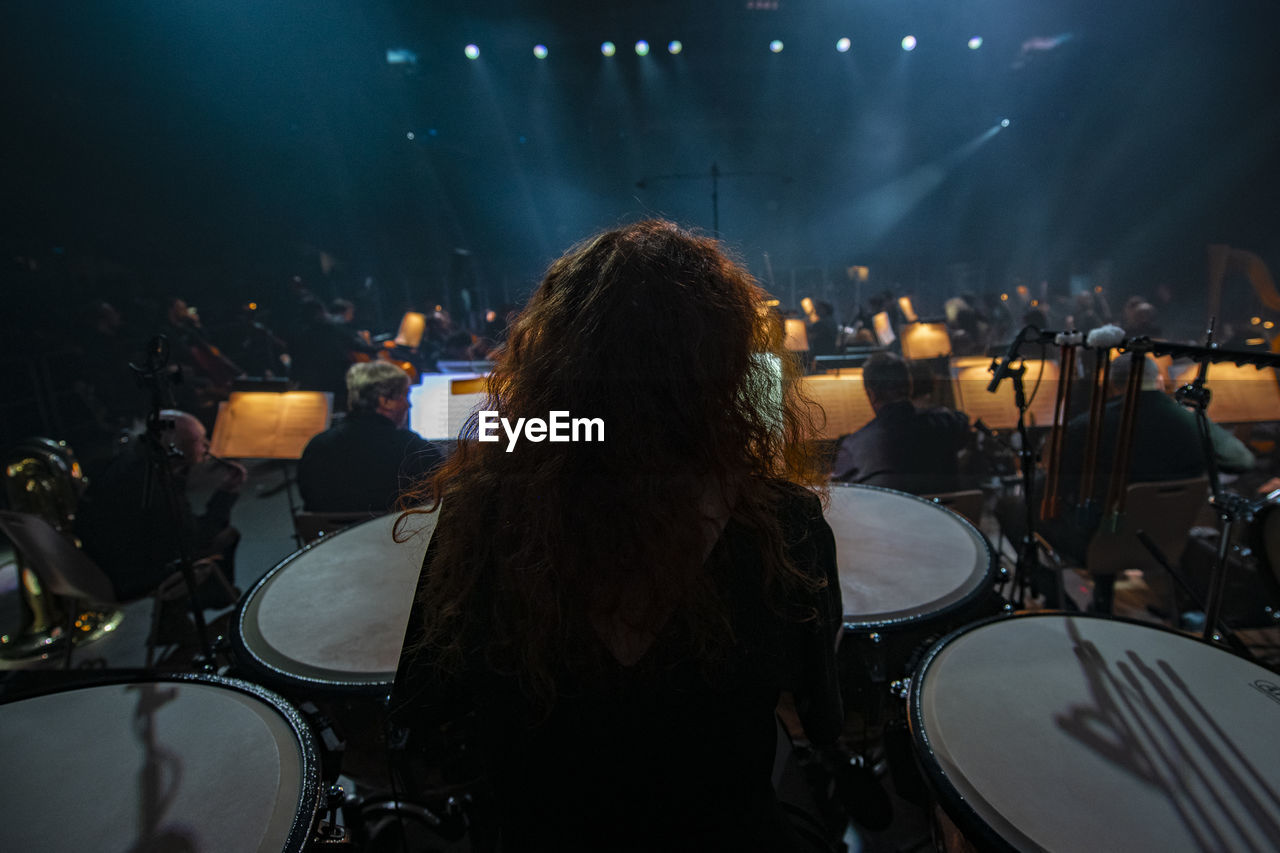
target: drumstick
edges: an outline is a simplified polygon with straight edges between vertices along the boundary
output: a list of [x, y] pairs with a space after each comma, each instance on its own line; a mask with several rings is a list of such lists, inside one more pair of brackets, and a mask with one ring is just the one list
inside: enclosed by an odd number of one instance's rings
[[1110, 350], [1124, 340], [1124, 331], [1117, 326], [1107, 325], [1098, 328], [1088, 333], [1086, 344], [1095, 350], [1095, 358], [1089, 422], [1086, 434], [1085, 450], [1077, 499], [1077, 509], [1082, 521], [1088, 522], [1088, 516], [1094, 503], [1093, 495], [1097, 457], [1100, 441], [1107, 389], [1110, 379]]
[[1135, 429], [1136, 416], [1146, 359], [1145, 350], [1130, 350], [1131, 365], [1120, 424], [1113, 469], [1103, 517], [1108, 519], [1112, 533], [1118, 529], [1120, 517], [1124, 510], [1126, 489], [1128, 484], [1128, 471]]
[[1056, 518], [1059, 512], [1059, 502], [1058, 498], [1061, 462], [1064, 444], [1065, 420], [1070, 410], [1071, 388], [1075, 374], [1075, 346], [1063, 344], [1060, 350], [1060, 376], [1055, 403], [1047, 464], [1046, 486], [1040, 509], [1042, 519]]

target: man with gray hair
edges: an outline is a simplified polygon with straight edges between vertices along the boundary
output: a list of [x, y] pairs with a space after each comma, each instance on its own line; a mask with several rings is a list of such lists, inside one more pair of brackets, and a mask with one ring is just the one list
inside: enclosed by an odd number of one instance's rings
[[409, 374], [388, 362], [375, 361], [353, 364], [347, 371], [348, 412], [346, 417], [309, 441], [298, 464], [297, 481], [306, 512], [385, 512], [392, 509], [402, 491], [436, 467], [442, 457], [438, 448], [406, 428], [409, 411]]

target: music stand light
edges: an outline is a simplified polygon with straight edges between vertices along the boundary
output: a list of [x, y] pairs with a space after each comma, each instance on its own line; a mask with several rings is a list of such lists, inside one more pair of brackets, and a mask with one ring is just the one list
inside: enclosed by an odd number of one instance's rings
[[411, 349], [416, 349], [420, 344], [425, 331], [426, 319], [424, 314], [410, 311], [405, 313], [402, 319], [396, 336], [394, 340], [397, 345]]
[[794, 352], [807, 352], [810, 348], [807, 336], [807, 328], [803, 319], [793, 318], [786, 318], [785, 323], [785, 349]]
[[952, 354], [952, 346], [945, 323], [937, 322], [928, 323], [922, 322], [913, 322], [903, 328], [901, 337], [903, 358], [910, 360], [923, 360]]

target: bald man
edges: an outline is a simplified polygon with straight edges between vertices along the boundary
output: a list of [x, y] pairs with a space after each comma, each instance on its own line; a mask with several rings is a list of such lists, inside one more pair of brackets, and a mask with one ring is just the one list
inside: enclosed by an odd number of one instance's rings
[[[148, 469], [157, 463], [145, 435], [136, 436], [90, 485], [77, 510], [76, 529], [85, 550], [109, 576], [119, 600], [127, 601], [148, 595], [174, 571], [183, 544], [192, 560], [217, 561], [228, 581], [234, 583], [234, 553], [240, 534], [230, 523], [230, 511], [247, 476], [244, 467], [229, 462], [223, 477], [200, 516], [194, 513], [186, 493], [189, 473], [208, 459], [208, 441], [204, 426], [193, 415], [168, 409], [160, 415], [164, 426], [159, 438], [175, 495], [176, 520], [162, 485], [161, 470], [152, 471], [150, 491], [147, 495]], [[205, 606], [221, 606], [232, 603], [214, 594], [216, 590], [212, 585], [198, 594]]]

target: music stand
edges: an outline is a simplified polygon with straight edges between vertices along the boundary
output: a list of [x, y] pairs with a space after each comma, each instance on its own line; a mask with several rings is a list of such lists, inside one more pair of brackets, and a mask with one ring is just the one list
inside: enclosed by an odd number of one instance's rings
[[[966, 413], [972, 422], [980, 419], [992, 429], [1009, 430], [1017, 428], [1018, 412], [1012, 383], [1002, 384], [995, 393], [988, 393], [987, 386], [991, 379], [989, 368], [991, 360], [983, 355], [951, 358], [951, 371], [954, 396], [958, 409]], [[1039, 387], [1030, 403], [1029, 412], [1033, 427], [1048, 427], [1052, 424], [1059, 374], [1057, 363], [1046, 359], [1024, 359], [1026, 383], [1028, 396], [1039, 379]]]
[[[210, 444], [210, 452], [217, 457], [246, 459], [250, 458], [279, 460], [284, 477], [284, 483], [291, 516], [297, 512], [292, 490], [292, 482], [287, 463], [299, 459], [308, 441], [315, 435], [329, 428], [332, 394], [327, 392], [287, 391], [283, 392], [233, 392], [228, 401], [220, 404]], [[300, 549], [303, 544], [295, 529], [294, 539]]]
[[901, 330], [901, 344], [903, 357], [908, 360], [921, 360], [950, 355], [953, 350], [946, 324], [939, 322], [914, 322], [904, 326]]
[[810, 348], [805, 320], [796, 318], [785, 318], [785, 339], [784, 348], [789, 351], [796, 352], [807, 352]]
[[417, 312], [406, 312], [403, 316], [394, 341], [396, 345], [410, 349], [416, 349], [420, 344], [425, 332], [426, 319], [424, 314]]
[[801, 379], [801, 391], [821, 406], [826, 415], [825, 423], [818, 437], [822, 439], [837, 440], [844, 435], [855, 432], [874, 418], [875, 414], [866, 395], [863, 383], [862, 368], [844, 368], [839, 376], [823, 375], [806, 376]]
[[468, 418], [488, 398], [488, 375], [472, 374], [424, 374], [419, 384], [410, 389], [410, 429], [429, 441], [451, 441], [458, 438]]

